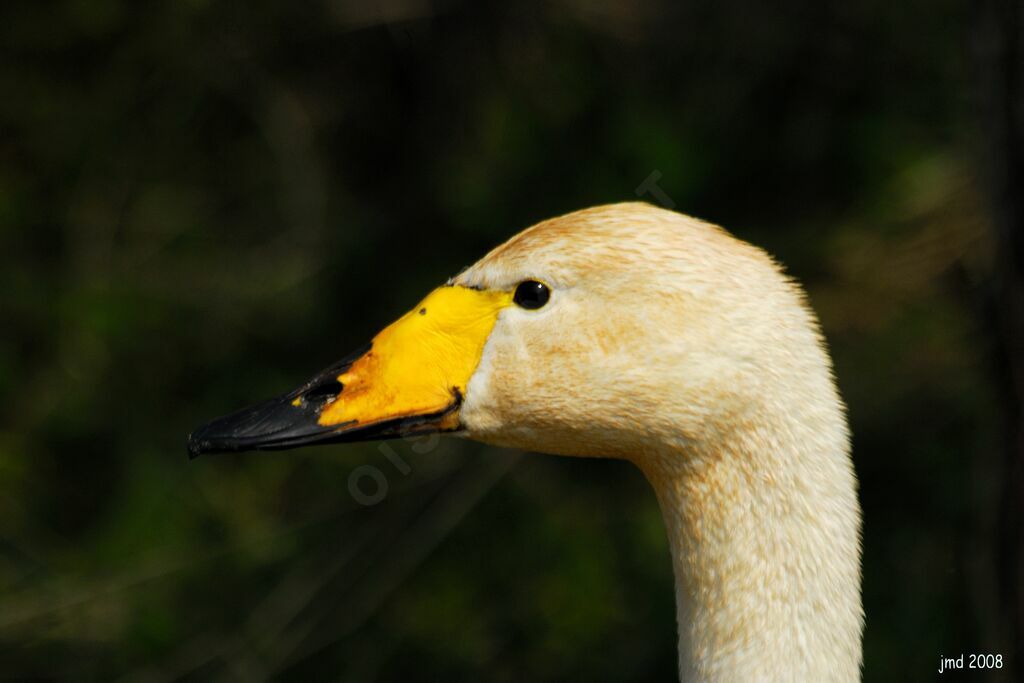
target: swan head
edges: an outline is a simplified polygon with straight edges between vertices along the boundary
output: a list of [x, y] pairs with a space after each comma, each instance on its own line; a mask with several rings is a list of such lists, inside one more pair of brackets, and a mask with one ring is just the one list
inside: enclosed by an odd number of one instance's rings
[[649, 205], [633, 203], [592, 208], [540, 223], [515, 236], [436, 290], [362, 348], [287, 394], [206, 424], [189, 437], [191, 455], [212, 451], [288, 448], [312, 443], [361, 440], [443, 431], [490, 443], [556, 454], [626, 458], [638, 465], [654, 486], [663, 514], [675, 567], [680, 674], [684, 680], [857, 680], [863, 619], [859, 593], [859, 512], [844, 416], [817, 325], [801, 294], [766, 254], [709, 224]]
[[557, 454], [639, 458], [664, 443], [679, 449], [700, 449], [784, 396], [772, 392], [773, 379], [808, 376], [806, 364], [819, 364], [817, 334], [797, 291], [763, 252], [706, 223], [640, 202], [591, 208], [539, 223], [508, 240], [438, 289], [373, 339], [370, 345], [320, 373], [290, 393], [206, 424], [190, 436], [189, 452], [288, 448], [312, 443], [361, 440], [436, 431], [451, 432], [485, 442]]

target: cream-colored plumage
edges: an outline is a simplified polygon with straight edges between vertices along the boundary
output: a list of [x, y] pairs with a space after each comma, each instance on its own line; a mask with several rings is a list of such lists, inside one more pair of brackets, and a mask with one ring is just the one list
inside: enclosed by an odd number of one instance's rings
[[[637, 203], [597, 207], [540, 223], [501, 245], [377, 335], [368, 347], [323, 371], [291, 393], [206, 423], [189, 436], [189, 453], [296, 447], [321, 441], [385, 438], [405, 433], [453, 432], [486, 442], [563, 455], [615, 457], [633, 461], [652, 483], [663, 513], [675, 569], [680, 678], [687, 681], [743, 682], [748, 681], [850, 682], [860, 678], [862, 615], [860, 597], [860, 515], [843, 411], [817, 324], [801, 293], [766, 254], [714, 226], [672, 212]], [[548, 300], [518, 298], [520, 285], [528, 292], [551, 292]]]
[[454, 279], [454, 284], [486, 289], [512, 289], [524, 279], [540, 280], [551, 287], [551, 301], [538, 311], [509, 307], [500, 313], [469, 383], [460, 416], [464, 435], [485, 442], [563, 455], [619, 457], [632, 461], [644, 472], [657, 494], [669, 536], [676, 581], [680, 677], [686, 681], [852, 681], [860, 679], [862, 616], [860, 593], [860, 516], [843, 407], [835, 388], [829, 360], [815, 320], [798, 288], [764, 252], [709, 224], [643, 203], [595, 207], [541, 223], [512, 238]]

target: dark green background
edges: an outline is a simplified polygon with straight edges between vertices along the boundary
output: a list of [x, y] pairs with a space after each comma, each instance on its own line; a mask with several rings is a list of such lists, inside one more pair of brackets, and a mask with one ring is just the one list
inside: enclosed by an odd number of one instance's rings
[[[537, 220], [594, 204], [630, 200], [651, 172], [679, 210], [716, 222], [773, 253], [805, 284], [824, 325], [849, 411], [864, 514], [865, 680], [929, 680], [942, 653], [1009, 652], [995, 565], [1003, 417], [982, 304], [994, 252], [972, 4], [953, 0], [814, 2], [554, 2], [526, 7], [412, 0], [383, 3], [70, 0], [58, 3], [4, 2], [0, 24], [0, 678], [155, 681], [188, 680], [673, 680], [676, 645], [671, 567], [656, 502], [640, 474], [627, 464], [510, 453], [455, 440], [393, 444], [399, 465], [373, 444], [186, 460], [185, 435], [203, 420], [287, 389], [355, 347], [490, 247]], [[370, 465], [386, 477], [388, 493], [377, 506], [358, 505], [349, 491], [350, 476]]]

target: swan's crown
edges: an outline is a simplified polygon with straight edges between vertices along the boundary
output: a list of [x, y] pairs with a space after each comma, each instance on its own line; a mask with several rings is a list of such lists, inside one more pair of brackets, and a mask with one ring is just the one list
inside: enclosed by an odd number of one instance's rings
[[830, 381], [816, 328], [799, 292], [766, 254], [711, 224], [639, 202], [595, 207], [539, 223], [502, 244], [453, 280], [454, 284], [485, 289], [509, 290], [525, 279], [541, 280], [553, 290], [550, 302], [537, 312], [510, 307], [501, 313], [487, 343], [480, 365], [469, 384], [461, 419], [470, 436], [492, 442], [569, 455], [605, 455], [638, 458], [656, 442], [668, 441], [683, 446], [721, 439], [722, 433], [778, 398], [779, 381], [805, 378], [809, 393]]

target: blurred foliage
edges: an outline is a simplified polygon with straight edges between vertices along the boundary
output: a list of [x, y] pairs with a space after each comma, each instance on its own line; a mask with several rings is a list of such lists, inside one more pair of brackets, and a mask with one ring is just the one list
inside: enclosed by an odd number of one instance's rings
[[[0, 10], [0, 392], [0, 668], [3, 677], [78, 680], [478, 680], [672, 680], [676, 662], [672, 572], [656, 503], [643, 478], [626, 464], [511, 454], [459, 441], [393, 446], [412, 470], [406, 475], [373, 444], [186, 461], [183, 437], [201, 420], [287, 388], [361, 343], [426, 292], [507, 236], [539, 219], [597, 203], [630, 200], [651, 171], [681, 211], [707, 218], [772, 251], [806, 286], [823, 322], [850, 414], [865, 517], [866, 680], [917, 680], [930, 676], [941, 653], [999, 651], [992, 574], [992, 501], [999, 433], [987, 338], [976, 313], [978, 288], [991, 263], [983, 178], [975, 171], [979, 139], [968, 41], [969, 3], [947, 0], [892, 2], [557, 2], [528, 7], [440, 1], [273, 3], [9, 0]], [[385, 474], [388, 495], [376, 506], [359, 506], [349, 492], [350, 474], [368, 464]]]

